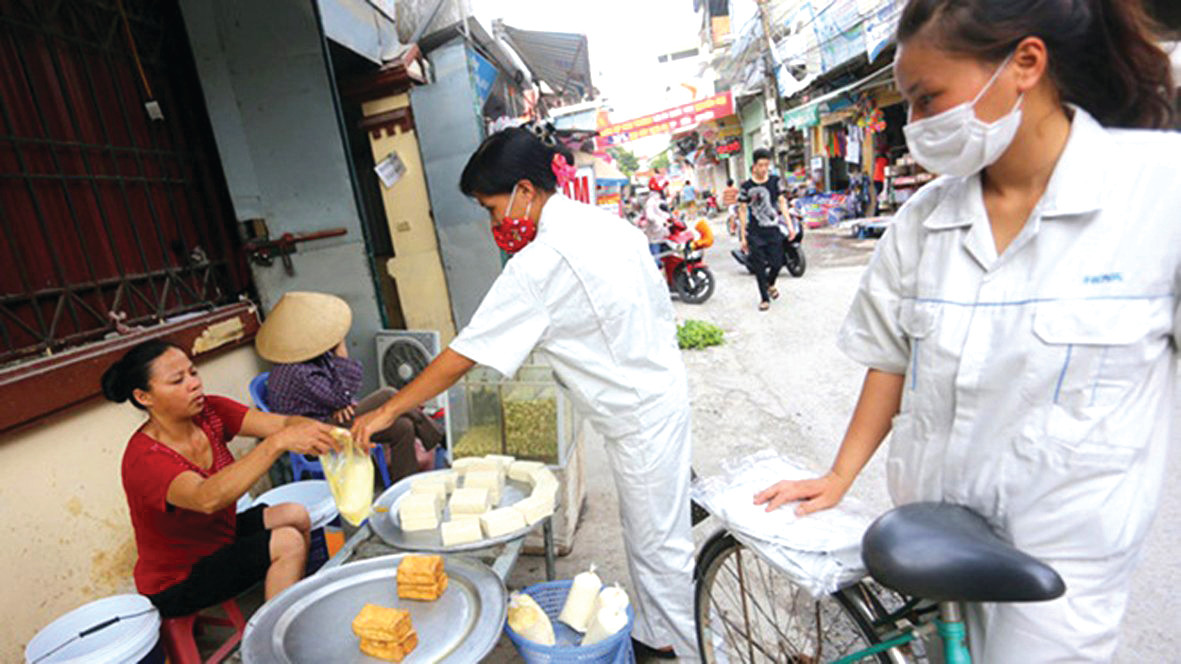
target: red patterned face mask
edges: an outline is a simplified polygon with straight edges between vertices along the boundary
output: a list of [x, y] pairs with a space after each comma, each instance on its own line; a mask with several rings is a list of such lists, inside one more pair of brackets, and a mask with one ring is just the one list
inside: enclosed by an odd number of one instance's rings
[[[537, 236], [537, 224], [528, 217], [532, 207], [529, 201], [524, 217], [516, 217], [506, 216], [493, 226], [491, 232], [498, 247], [507, 253], [514, 254], [518, 252], [530, 243]], [[511, 214], [517, 188], [514, 186], [506, 212]]]

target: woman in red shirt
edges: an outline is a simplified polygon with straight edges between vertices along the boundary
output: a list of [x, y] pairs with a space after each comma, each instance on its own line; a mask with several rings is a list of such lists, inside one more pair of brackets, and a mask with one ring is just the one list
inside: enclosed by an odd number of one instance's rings
[[[308, 548], [309, 517], [303, 506], [289, 502], [272, 507], [261, 505], [236, 515], [236, 501], [286, 452], [318, 454], [335, 447], [328, 425], [299, 417], [283, 417], [254, 410], [227, 398], [205, 395], [196, 369], [182, 348], [156, 339], [135, 346], [102, 375], [104, 397], [118, 403], [126, 401], [147, 412], [148, 420], [131, 437], [122, 460], [122, 479], [135, 532], [138, 557], [134, 571], [136, 586], [167, 617], [190, 614], [229, 599], [265, 578], [265, 597], [269, 599], [302, 578]], [[263, 438], [260, 444], [236, 462], [225, 444], [239, 434]]]

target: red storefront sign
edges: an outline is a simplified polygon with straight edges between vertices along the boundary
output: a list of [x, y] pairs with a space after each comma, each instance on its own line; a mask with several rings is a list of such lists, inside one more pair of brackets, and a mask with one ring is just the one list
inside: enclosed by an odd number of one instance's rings
[[709, 98], [685, 104], [653, 114], [613, 125], [600, 129], [597, 142], [600, 147], [615, 145], [649, 136], [674, 132], [692, 127], [702, 123], [733, 115], [734, 111], [733, 99], [730, 91]]

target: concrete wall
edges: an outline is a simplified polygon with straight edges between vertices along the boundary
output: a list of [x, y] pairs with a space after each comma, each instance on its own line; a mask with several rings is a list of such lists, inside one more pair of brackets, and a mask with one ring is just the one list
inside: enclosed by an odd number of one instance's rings
[[[128, 438], [145, 419], [141, 413], [128, 404], [116, 405], [97, 399], [0, 441], [0, 508], [4, 515], [6, 533], [0, 540], [0, 569], [5, 570], [4, 602], [0, 603], [0, 662], [21, 662], [25, 645], [43, 626], [75, 607], [108, 595], [135, 591], [131, 573], [137, 554], [120, 476], [121, 457]], [[230, 397], [249, 404], [248, 382], [262, 367], [250, 346], [198, 364], [208, 393]], [[236, 453], [249, 448], [252, 442], [239, 439], [233, 444]]]
[[432, 84], [412, 90], [411, 100], [432, 209], [451, 300], [454, 322], [460, 330], [467, 324], [502, 268], [501, 255], [491, 238], [487, 211], [460, 193], [458, 185], [464, 166], [483, 138], [482, 119], [476, 114], [475, 95], [467, 67], [466, 46], [458, 39], [431, 52], [428, 57], [433, 66], [435, 79]]
[[180, 0], [213, 129], [238, 220], [265, 219], [272, 237], [344, 226], [346, 236], [301, 244], [293, 258], [295, 275], [288, 275], [278, 260], [272, 267], [251, 266], [264, 311], [269, 311], [284, 292], [295, 290], [325, 291], [343, 296], [352, 307], [354, 320], [348, 342], [350, 354], [365, 364], [365, 390], [377, 387], [374, 332], [383, 326], [378, 298], [363, 233], [320, 34], [312, 0]]
[[[416, 132], [392, 127], [381, 130], [379, 138], [369, 133], [374, 162], [379, 163], [395, 152], [406, 168], [404, 176], [390, 188], [382, 187], [382, 199], [395, 255], [385, 266], [397, 287], [399, 300], [408, 329], [439, 330], [441, 343], [445, 345], [455, 336], [456, 330], [439, 249]], [[364, 103], [363, 114], [368, 117], [408, 107], [411, 101], [406, 93]]]

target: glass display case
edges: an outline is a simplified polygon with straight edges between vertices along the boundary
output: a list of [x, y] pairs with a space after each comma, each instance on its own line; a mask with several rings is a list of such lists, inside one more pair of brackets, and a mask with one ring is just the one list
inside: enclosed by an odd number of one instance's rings
[[476, 367], [448, 392], [447, 432], [452, 458], [498, 454], [510, 455], [523, 460], [535, 460], [558, 466], [565, 466], [574, 435], [574, 419], [571, 405], [557, 383], [550, 367], [536, 364], [523, 366], [514, 377], [505, 380], [494, 370], [484, 367]]

